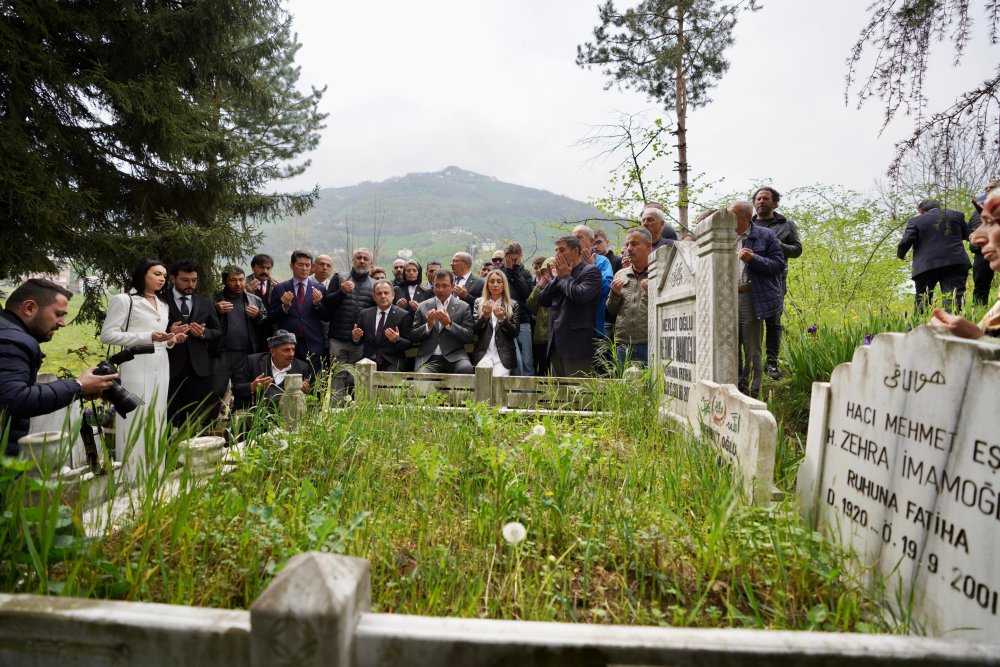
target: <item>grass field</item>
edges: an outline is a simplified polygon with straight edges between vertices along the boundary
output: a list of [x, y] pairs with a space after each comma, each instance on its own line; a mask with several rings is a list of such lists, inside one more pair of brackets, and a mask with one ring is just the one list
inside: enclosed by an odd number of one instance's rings
[[[887, 631], [877, 608], [842, 570], [844, 557], [801, 524], [790, 498], [766, 509], [751, 507], [710, 448], [655, 422], [652, 396], [638, 384], [622, 393], [603, 397], [616, 412], [613, 417], [535, 419], [504, 414], [479, 404], [466, 413], [437, 413], [422, 404], [393, 405], [357, 404], [348, 410], [318, 414], [293, 435], [279, 433], [258, 438], [235, 473], [193, 483], [170, 502], [147, 501], [133, 523], [95, 542], [64, 537], [59, 552], [42, 538], [63, 526], [55, 515], [27, 531], [0, 532], [0, 588], [220, 607], [248, 607], [292, 555], [311, 549], [365, 557], [371, 562], [373, 607], [379, 611], [451, 616], [665, 625]], [[526, 527], [526, 539], [514, 545], [503, 539], [503, 526], [515, 520]], [[794, 467], [795, 451], [784, 450], [785, 467]], [[27, 560], [27, 535], [40, 536]]]
[[59, 375], [67, 375], [78, 376], [86, 367], [94, 365], [104, 358], [106, 348], [100, 344], [96, 327], [92, 324], [73, 323], [83, 299], [82, 295], [75, 295], [69, 305], [69, 314], [66, 319], [69, 324], [55, 333], [52, 340], [41, 345], [42, 351], [46, 356], [41, 370]]

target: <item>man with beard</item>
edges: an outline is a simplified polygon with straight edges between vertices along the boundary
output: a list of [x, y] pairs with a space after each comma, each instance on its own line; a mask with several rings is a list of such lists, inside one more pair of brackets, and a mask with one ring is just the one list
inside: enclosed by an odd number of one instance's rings
[[175, 427], [181, 427], [190, 418], [195, 417], [200, 422], [213, 418], [218, 408], [217, 396], [213, 391], [214, 384], [212, 375], [210, 347], [214, 348], [221, 336], [222, 330], [214, 305], [208, 298], [195, 293], [198, 281], [198, 269], [191, 260], [181, 260], [169, 268], [169, 277], [173, 286], [166, 299], [169, 308], [168, 331], [173, 334], [186, 334], [187, 340], [184, 345], [177, 345], [168, 349], [170, 373], [167, 414]]
[[[266, 309], [270, 301], [271, 291], [278, 283], [272, 278], [273, 258], [267, 254], [256, 254], [251, 261], [251, 277], [245, 281], [245, 292], [254, 294], [260, 298]], [[258, 327], [258, 337], [256, 349], [262, 350], [267, 348], [267, 339], [273, 331], [273, 322], [270, 321]]]
[[[803, 250], [795, 222], [775, 212], [780, 200], [780, 194], [773, 187], [765, 186], [756, 190], [753, 197], [753, 203], [756, 214], [751, 218], [753, 222], [769, 229], [775, 234], [781, 246], [786, 262], [781, 278], [782, 294], [787, 294], [788, 259], [801, 257]], [[782, 330], [781, 320], [784, 309], [764, 320], [766, 357], [765, 372], [774, 380], [779, 380], [782, 376], [778, 363]]]
[[373, 298], [374, 282], [369, 275], [372, 264], [372, 253], [366, 248], [358, 248], [353, 252], [351, 271], [345, 275], [335, 274], [331, 280], [330, 288], [324, 302], [328, 314], [329, 328], [329, 353], [332, 362], [343, 364], [355, 364], [361, 357], [362, 349], [355, 345], [351, 335], [359, 312], [375, 305]]
[[9, 297], [0, 318], [0, 434], [9, 428], [5, 452], [7, 456], [17, 456], [19, 452], [19, 439], [28, 433], [31, 417], [47, 414], [69, 405], [79, 396], [95, 396], [109, 387], [119, 375], [93, 375], [94, 367], [89, 368], [77, 379], [64, 379], [36, 385], [38, 371], [44, 358], [39, 344], [51, 340], [55, 332], [66, 325], [65, 318], [68, 312], [68, 302], [72, 295], [68, 290], [44, 279], [30, 279], [14, 290]]
[[213, 364], [214, 390], [219, 399], [223, 398], [233, 373], [241, 366], [248, 356], [257, 352], [259, 336], [258, 330], [267, 325], [267, 311], [258, 295], [244, 291], [244, 270], [235, 266], [230, 266], [222, 271], [223, 289], [215, 295], [215, 306], [221, 322], [222, 331]]

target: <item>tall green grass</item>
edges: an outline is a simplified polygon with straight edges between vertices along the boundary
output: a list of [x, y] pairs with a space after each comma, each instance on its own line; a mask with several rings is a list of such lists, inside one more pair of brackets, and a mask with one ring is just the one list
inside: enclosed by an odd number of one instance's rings
[[[362, 401], [345, 410], [318, 412], [295, 432], [255, 433], [233, 472], [201, 478], [169, 472], [179, 492], [171, 499], [162, 494], [162, 478], [151, 478], [133, 517], [45, 568], [46, 585], [22, 558], [0, 572], [0, 588], [220, 607], [248, 607], [292, 555], [309, 549], [366, 557], [372, 565], [372, 603], [377, 611], [449, 616], [668, 625], [887, 631], [877, 607], [841, 570], [845, 557], [801, 525], [791, 499], [763, 509], [747, 505], [739, 485], [711, 448], [680, 430], [657, 423], [651, 373], [641, 380], [614, 385], [601, 399], [616, 409], [611, 417], [579, 418], [514, 415], [473, 403], [467, 412], [438, 413], [417, 400], [388, 406]], [[517, 520], [527, 528], [527, 539], [513, 546], [501, 537], [504, 524]], [[8, 512], [24, 497], [8, 483], [2, 496]]]

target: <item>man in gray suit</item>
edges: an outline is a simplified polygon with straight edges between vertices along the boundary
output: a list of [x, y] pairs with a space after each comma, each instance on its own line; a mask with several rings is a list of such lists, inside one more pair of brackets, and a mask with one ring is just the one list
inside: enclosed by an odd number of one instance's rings
[[919, 215], [909, 219], [902, 238], [897, 247], [897, 257], [904, 260], [909, 249], [913, 247], [912, 278], [915, 284], [915, 308], [919, 311], [933, 292], [935, 285], [940, 284], [944, 309], [950, 312], [953, 303], [956, 310], [962, 309], [967, 278], [971, 263], [963, 243], [969, 239], [970, 231], [962, 212], [942, 208], [939, 200], [927, 199], [918, 204]]
[[432, 373], [439, 372], [472, 374], [474, 370], [464, 346], [473, 341], [473, 319], [470, 306], [453, 294], [453, 280], [450, 272], [438, 270], [433, 277], [434, 298], [421, 303], [414, 315], [413, 324], [410, 337], [412, 342], [420, 344], [415, 365], [417, 373]]

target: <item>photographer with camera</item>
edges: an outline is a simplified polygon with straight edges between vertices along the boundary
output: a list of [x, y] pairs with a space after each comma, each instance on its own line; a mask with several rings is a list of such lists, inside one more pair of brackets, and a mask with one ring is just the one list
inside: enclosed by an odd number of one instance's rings
[[112, 385], [117, 375], [94, 375], [94, 368], [87, 369], [78, 379], [67, 379], [44, 384], [36, 384], [38, 371], [44, 357], [39, 344], [51, 340], [56, 330], [66, 325], [65, 318], [68, 311], [68, 302], [72, 294], [67, 290], [45, 279], [30, 279], [14, 290], [8, 299], [0, 319], [0, 433], [9, 426], [6, 455], [16, 457], [19, 453], [19, 439], [28, 433], [30, 418], [52, 412], [68, 405], [81, 395], [88, 396], [99, 394]]

